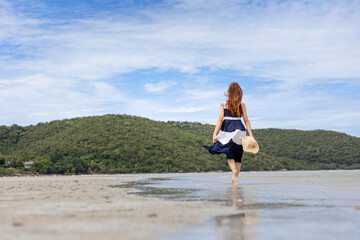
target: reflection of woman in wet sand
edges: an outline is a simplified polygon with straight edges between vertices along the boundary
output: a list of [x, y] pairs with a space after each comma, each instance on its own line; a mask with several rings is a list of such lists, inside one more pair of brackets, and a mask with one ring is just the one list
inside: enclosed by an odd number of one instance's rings
[[234, 207], [241, 207], [243, 203], [243, 198], [244, 198], [242, 190], [240, 185], [232, 185], [232, 186], [229, 190], [229, 196], [228, 205]]
[[248, 118], [245, 103], [242, 103], [242, 97], [243, 95], [242, 90], [238, 83], [234, 82], [229, 85], [227, 93], [228, 99], [221, 104], [220, 113], [213, 135], [213, 141], [214, 145], [210, 146], [203, 146], [208, 149], [211, 154], [215, 154], [226, 153], [228, 164], [233, 174], [232, 181], [234, 183], [238, 181], [238, 175], [240, 171], [243, 152], [242, 142], [240, 137], [246, 137], [246, 129], [241, 120], [242, 117], [247, 128], [248, 132], [251, 137], [253, 136], [249, 119]]
[[[238, 240], [245, 239], [249, 240], [254, 238], [255, 231], [255, 227], [258, 223], [257, 218], [258, 220], [259, 216], [257, 212], [253, 210], [245, 210], [243, 204], [245, 200], [245, 194], [240, 185], [234, 184], [228, 190], [227, 194], [229, 198], [228, 205], [243, 210], [240, 212], [235, 214], [215, 217], [215, 229], [218, 239], [225, 240], [240, 239]], [[250, 203], [255, 200], [250, 198], [246, 198]]]

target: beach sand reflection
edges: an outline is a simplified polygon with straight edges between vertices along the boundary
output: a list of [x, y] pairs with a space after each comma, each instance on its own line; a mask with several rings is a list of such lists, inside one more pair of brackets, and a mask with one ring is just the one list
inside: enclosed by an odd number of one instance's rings
[[[218, 239], [224, 240], [233, 239], [238, 239], [242, 240], [253, 239], [255, 232], [254, 228], [258, 223], [259, 214], [253, 210], [251, 211], [244, 211], [243, 213], [239, 213], [231, 215], [223, 216], [219, 216], [215, 217], [215, 229]], [[229, 198], [228, 205], [242, 210], [243, 205], [245, 201], [253, 201], [254, 199], [249, 198], [245, 199], [246, 193], [242, 190], [241, 185], [234, 184], [230, 187], [227, 193]]]

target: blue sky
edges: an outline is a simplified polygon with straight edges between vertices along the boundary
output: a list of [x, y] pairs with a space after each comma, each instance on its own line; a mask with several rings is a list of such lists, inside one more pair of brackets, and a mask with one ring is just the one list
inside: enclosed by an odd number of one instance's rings
[[216, 124], [220, 103], [225, 100], [224, 92], [231, 81], [237, 81], [242, 86], [252, 128], [317, 129], [333, 130], [360, 137], [360, 0], [288, 1], [261, 1], [171, 0], [167, 1], [63, 0], [0, 0], [0, 125], [27, 125], [67, 118], [108, 114], [130, 114], [157, 120], [193, 121]]

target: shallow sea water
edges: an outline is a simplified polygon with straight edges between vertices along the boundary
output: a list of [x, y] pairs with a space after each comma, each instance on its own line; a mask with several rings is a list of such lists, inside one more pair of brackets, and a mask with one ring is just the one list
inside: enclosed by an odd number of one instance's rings
[[138, 190], [134, 194], [151, 197], [158, 197], [171, 200], [182, 201], [202, 201], [231, 206], [241, 211], [237, 214], [215, 217], [194, 226], [185, 226], [177, 232], [165, 236], [161, 236], [157, 239], [184, 239], [188, 240], [197, 239], [217, 240], [232, 239], [360, 239], [360, 208], [360, 182], [360, 170], [338, 170], [334, 171], [289, 171], [267, 172], [240, 172], [238, 184], [231, 184], [231, 173], [205, 173], [183, 174], [159, 174], [143, 181], [126, 183]]

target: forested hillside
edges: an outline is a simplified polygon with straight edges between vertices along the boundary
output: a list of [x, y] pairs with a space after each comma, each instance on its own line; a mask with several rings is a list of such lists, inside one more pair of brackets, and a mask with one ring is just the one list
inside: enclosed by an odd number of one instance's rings
[[[161, 122], [139, 117], [124, 115], [107, 115], [103, 116], [69, 119], [44, 123], [40, 123], [35, 126], [22, 127], [17, 125], [0, 127], [0, 173], [6, 173], [10, 168], [45, 173], [71, 174], [76, 173], [128, 173], [151, 172], [182, 172], [205, 171], [228, 170], [225, 155], [210, 155], [202, 145], [211, 145], [213, 125], [188, 122]], [[242, 170], [273, 170], [286, 169], [290, 170], [305, 169], [351, 169], [360, 168], [360, 138], [354, 137], [341, 133], [320, 130], [310, 131], [271, 129], [255, 129], [254, 135], [260, 146], [260, 152], [256, 154], [244, 154]]]

